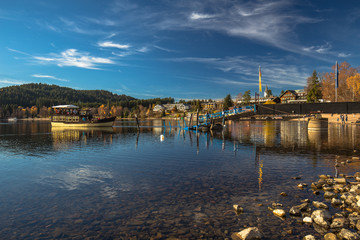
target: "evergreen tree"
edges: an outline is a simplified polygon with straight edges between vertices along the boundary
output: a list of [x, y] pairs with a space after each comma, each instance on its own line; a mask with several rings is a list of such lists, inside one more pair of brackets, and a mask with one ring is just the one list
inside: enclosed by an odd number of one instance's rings
[[322, 98], [322, 94], [319, 79], [316, 70], [314, 70], [312, 76], [310, 76], [307, 80], [307, 102], [318, 102], [319, 99]]
[[223, 102], [223, 106], [224, 110], [228, 110], [229, 108], [233, 106], [233, 102], [231, 98], [231, 95], [229, 94], [224, 98]]
[[244, 92], [242, 101], [244, 105], [248, 105], [250, 104], [251, 96], [251, 92], [252, 91], [248, 90]]

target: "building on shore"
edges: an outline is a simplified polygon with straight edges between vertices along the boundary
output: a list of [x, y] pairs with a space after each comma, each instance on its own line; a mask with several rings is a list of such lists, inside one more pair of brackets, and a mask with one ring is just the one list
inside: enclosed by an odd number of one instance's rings
[[154, 112], [167, 111], [171, 111], [175, 110], [184, 112], [190, 110], [190, 106], [186, 104], [180, 103], [178, 104], [157, 104], [153, 109]]
[[306, 103], [307, 101], [307, 96], [305, 91], [303, 90], [286, 90], [284, 93], [279, 96], [281, 103]]

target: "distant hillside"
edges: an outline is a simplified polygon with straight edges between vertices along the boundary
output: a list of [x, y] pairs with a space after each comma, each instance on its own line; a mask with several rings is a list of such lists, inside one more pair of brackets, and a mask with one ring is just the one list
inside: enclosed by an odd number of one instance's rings
[[28, 84], [0, 88], [0, 106], [9, 105], [16, 105], [24, 107], [39, 106], [50, 106], [62, 104], [75, 104], [83, 106], [97, 106], [100, 104], [124, 102], [132, 101], [137, 99], [129, 96], [114, 94], [108, 91], [102, 90], [77, 90], [65, 87], [54, 85], [32, 83]]

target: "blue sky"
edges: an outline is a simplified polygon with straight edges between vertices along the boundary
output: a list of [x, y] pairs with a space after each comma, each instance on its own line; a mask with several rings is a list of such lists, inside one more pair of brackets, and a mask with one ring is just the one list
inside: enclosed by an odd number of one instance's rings
[[302, 89], [314, 69], [320, 72], [329, 72], [336, 61], [346, 61], [356, 68], [360, 65], [359, 43], [360, 39], [360, 1], [324, 1], [286, 0], [275, 1], [185, 0], [174, 1], [168, 0], [144, 0], [140, 1], [112, 0], [105, 1], [83, 0], [0, 0], [0, 87], [35, 82], [60, 85], [77, 89], [105, 89], [117, 94], [124, 94], [139, 98], [170, 97], [177, 99], [220, 99], [229, 93], [234, 97], [239, 93], [247, 90], [258, 91], [258, 68], [261, 64], [263, 86], [267, 85], [276, 94], [285, 89]]

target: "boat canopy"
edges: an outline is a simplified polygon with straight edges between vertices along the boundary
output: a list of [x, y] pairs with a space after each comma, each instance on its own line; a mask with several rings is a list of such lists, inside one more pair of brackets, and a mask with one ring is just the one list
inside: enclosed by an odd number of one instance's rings
[[72, 105], [59, 105], [51, 107], [54, 108], [65, 108], [69, 109], [80, 108], [78, 106]]

